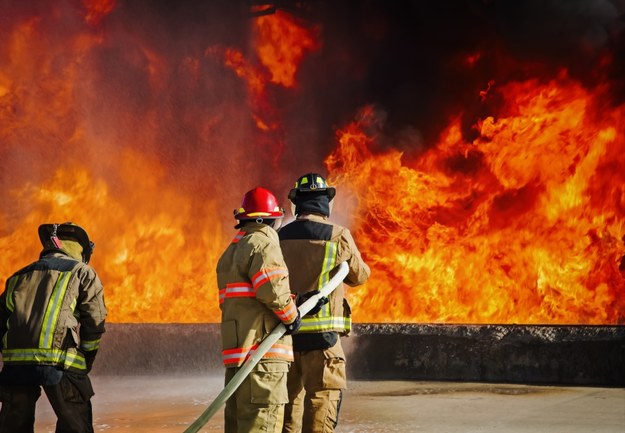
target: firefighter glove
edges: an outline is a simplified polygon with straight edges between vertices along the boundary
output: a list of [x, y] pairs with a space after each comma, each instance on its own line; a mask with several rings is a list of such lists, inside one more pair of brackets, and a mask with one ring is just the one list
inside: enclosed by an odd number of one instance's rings
[[[329, 300], [327, 297], [320, 297], [317, 303], [305, 316], [312, 316], [317, 314], [325, 304], [327, 304]], [[310, 298], [315, 295], [319, 294], [319, 290], [313, 290], [315, 291], [310, 291], [306, 293], [297, 295], [296, 304], [299, 307]]]
[[297, 316], [291, 323], [287, 324], [284, 325], [286, 329], [285, 335], [291, 335], [297, 331], [300, 328], [301, 324], [301, 316], [299, 312], [299, 310]]

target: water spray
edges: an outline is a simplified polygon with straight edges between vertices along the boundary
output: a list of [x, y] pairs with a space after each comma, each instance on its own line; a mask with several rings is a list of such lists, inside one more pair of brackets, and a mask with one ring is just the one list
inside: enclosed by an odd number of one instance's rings
[[[183, 432], [185, 433], [197, 433], [212, 417], [235, 391], [258, 363], [266, 352], [282, 337], [286, 330], [285, 325], [280, 322], [272, 331], [259, 345], [257, 349], [244, 363], [239, 370], [221, 392], [202, 414]], [[311, 297], [298, 308], [302, 318], [316, 306], [320, 298], [328, 296], [344, 280], [349, 270], [347, 262], [342, 262], [339, 267], [337, 273], [321, 288], [317, 294]]]

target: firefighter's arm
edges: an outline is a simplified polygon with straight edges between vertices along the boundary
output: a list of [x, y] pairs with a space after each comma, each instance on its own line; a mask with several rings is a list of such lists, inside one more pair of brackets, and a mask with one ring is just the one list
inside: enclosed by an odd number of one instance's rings
[[85, 267], [81, 272], [80, 278], [81, 282], [81, 286], [79, 290], [79, 295], [77, 309], [79, 313], [80, 331], [80, 350], [85, 356], [87, 363], [87, 370], [90, 371], [99, 348], [101, 336], [105, 331], [105, 320], [107, 312], [104, 300], [104, 293], [103, 286], [93, 268]]
[[344, 257], [339, 257], [339, 263], [345, 260], [348, 262], [349, 272], [345, 279], [345, 283], [351, 286], [355, 286], [363, 284], [367, 281], [370, 275], [370, 268], [364, 261], [358, 248], [349, 230], [345, 229], [341, 236], [339, 244], [340, 255]]
[[295, 332], [299, 327], [300, 321], [300, 315], [290, 291], [288, 275], [288, 270], [285, 263], [279, 246], [270, 245], [260, 250], [252, 259], [249, 277], [256, 292], [256, 299], [274, 312], [287, 329], [287, 334]]
[[6, 289], [0, 296], [0, 351], [5, 348], [3, 346], [4, 336], [8, 330], [7, 324], [9, 313], [6, 302], [7, 293]]

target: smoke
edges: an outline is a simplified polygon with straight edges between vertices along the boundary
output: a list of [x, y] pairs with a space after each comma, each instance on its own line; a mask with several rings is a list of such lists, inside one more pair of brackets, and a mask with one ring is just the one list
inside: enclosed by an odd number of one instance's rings
[[[617, 73], [623, 69], [623, 16], [625, 9], [623, 1], [598, 0], [550, 1], [444, 1], [373, 2], [312, 2], [315, 12], [310, 14], [323, 25], [324, 49], [305, 66], [309, 68], [301, 73], [312, 106], [324, 109], [318, 117], [322, 132], [344, 123], [364, 104], [377, 104], [388, 113], [384, 130], [390, 137], [402, 136], [405, 130], [417, 130], [424, 141], [416, 139], [415, 146], [434, 142], [451, 117], [465, 112], [466, 134], [485, 108], [478, 92], [487, 88], [489, 81], [499, 85], [512, 80], [525, 80], [531, 78], [552, 79], [561, 69], [567, 69], [571, 76], [592, 87], [611, 79], [613, 88], [622, 90], [613, 103], [622, 104], [624, 74]], [[331, 140], [321, 140], [331, 146]]]
[[[4, 72], [22, 78], [12, 86], [27, 89], [8, 111], [4, 102], [3, 121], [14, 125], [2, 148], [3, 168], [18, 167], [16, 177], [1, 179], [4, 187], [18, 180], [44, 178], [54, 166], [44, 162], [69, 159], [88, 160], [93, 171], [108, 178], [110, 185], [120, 184], [112, 159], [124, 149], [132, 149], [162, 164], [165, 180], [200, 198], [234, 196], [234, 205], [248, 188], [259, 185], [273, 189], [283, 202], [294, 179], [308, 170], [324, 173], [323, 160], [336, 145], [335, 131], [353, 118], [363, 106], [374, 104], [383, 115], [378, 123], [381, 148], [394, 145], [414, 158], [434, 142], [451, 117], [462, 114], [466, 135], [485, 108], [478, 91], [510, 80], [553, 76], [562, 68], [591, 88], [610, 79], [614, 104], [624, 103], [624, 69], [625, 40], [623, 32], [625, 4], [622, 0], [518, 1], [487, 0], [385, 1], [280, 1], [276, 6], [301, 18], [303, 25], [319, 26], [320, 49], [306, 56], [297, 74], [297, 85], [292, 90], [275, 85], [266, 86], [266, 99], [276, 110], [275, 116], [281, 127], [268, 133], [259, 130], [250, 111], [250, 94], [244, 82], [224, 61], [224, 51], [230, 48], [238, 49], [251, 64], [258, 64], [251, 41], [252, 1], [117, 1], [110, 13], [94, 23], [86, 22], [84, 4], [73, 0], [53, 1], [5, 1], [0, 8], [2, 40], [11, 41], [0, 53]], [[22, 117], [25, 103], [42, 106], [44, 120]], [[40, 174], [23, 174], [34, 160]], [[13, 58], [23, 42], [22, 61]]]

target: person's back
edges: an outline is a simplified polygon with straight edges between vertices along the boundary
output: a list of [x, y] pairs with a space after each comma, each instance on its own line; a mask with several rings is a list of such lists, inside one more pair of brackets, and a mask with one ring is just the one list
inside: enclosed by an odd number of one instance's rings
[[[351, 330], [351, 310], [345, 298], [345, 287], [342, 283], [329, 295], [327, 302], [304, 317], [300, 328], [293, 336], [293, 344], [295, 360], [289, 371], [288, 386], [290, 401], [286, 408], [284, 432], [333, 432], [338, 420], [342, 391], [346, 386], [345, 356], [339, 337], [348, 335]], [[299, 178], [289, 196], [293, 204], [296, 219], [279, 230], [280, 243], [285, 261], [289, 270], [291, 290], [299, 297], [298, 305], [325, 285], [337, 271], [340, 264], [345, 261], [349, 264], [349, 273], [343, 282], [354, 287], [366, 282], [370, 273], [369, 267], [364, 262], [349, 230], [328, 220], [335, 190], [327, 185], [324, 178], [313, 172]]]
[[226, 384], [232, 380], [246, 360], [253, 354], [259, 345], [279, 323], [283, 322], [289, 335], [282, 336], [263, 356], [249, 374], [227, 400], [224, 412], [224, 432], [235, 433], [266, 431], [280, 431], [282, 427], [284, 407], [287, 400], [286, 382], [288, 369], [293, 356], [290, 334], [299, 327], [300, 317], [289, 289], [288, 271], [284, 263], [277, 234], [273, 227], [283, 214], [272, 193], [263, 188], [254, 188], [246, 193], [240, 208], [235, 211], [238, 232], [220, 257], [216, 268], [221, 316], [222, 358], [226, 368], [225, 377]]
[[106, 314], [102, 285], [95, 271], [87, 264], [92, 252], [93, 245], [82, 228], [70, 223], [58, 224], [47, 224], [40, 226], [39, 233], [44, 248], [38, 260], [18, 271], [7, 279], [6, 288], [0, 297], [0, 330], [3, 366], [0, 376], [0, 431], [33, 432], [35, 404], [43, 388], [58, 418], [57, 431], [70, 432], [93, 432], [90, 400], [93, 392], [88, 375], [98, 350]]

